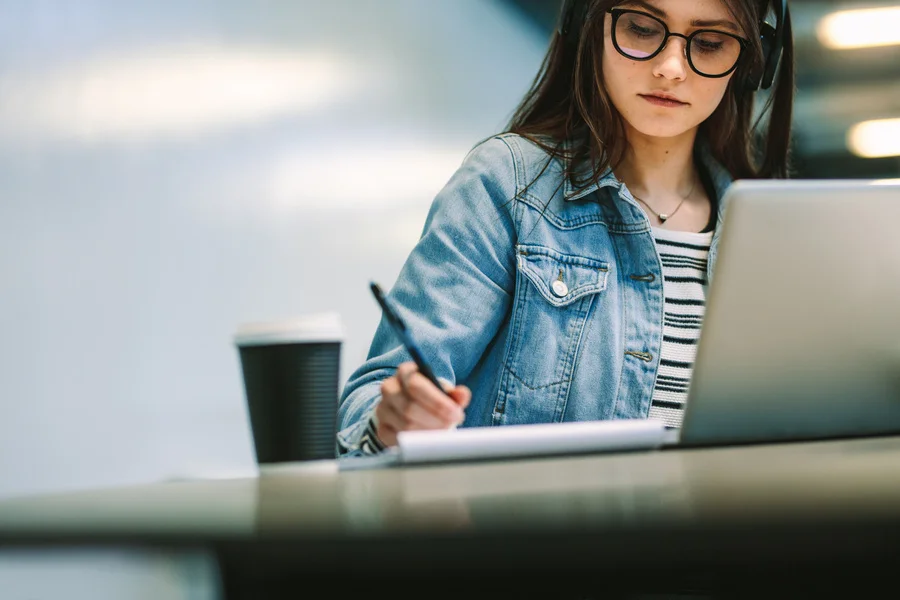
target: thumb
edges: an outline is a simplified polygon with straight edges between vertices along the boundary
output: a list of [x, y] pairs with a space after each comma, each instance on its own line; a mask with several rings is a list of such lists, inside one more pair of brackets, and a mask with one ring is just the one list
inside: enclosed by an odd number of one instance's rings
[[471, 391], [468, 387], [461, 385], [450, 390], [448, 394], [461, 408], [465, 409], [470, 403], [472, 395]]
[[442, 385], [445, 392], [449, 396], [462, 408], [464, 409], [469, 405], [472, 395], [470, 389], [463, 385], [455, 386], [446, 379], [439, 376], [438, 380]]

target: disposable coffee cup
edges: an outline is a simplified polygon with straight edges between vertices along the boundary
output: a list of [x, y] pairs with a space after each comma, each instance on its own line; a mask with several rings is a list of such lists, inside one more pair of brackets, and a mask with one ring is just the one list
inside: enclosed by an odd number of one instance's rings
[[242, 324], [233, 338], [239, 354], [251, 430], [258, 464], [268, 464], [336, 458], [336, 442], [340, 353], [344, 335], [340, 317], [335, 312], [302, 316], [291, 320]]

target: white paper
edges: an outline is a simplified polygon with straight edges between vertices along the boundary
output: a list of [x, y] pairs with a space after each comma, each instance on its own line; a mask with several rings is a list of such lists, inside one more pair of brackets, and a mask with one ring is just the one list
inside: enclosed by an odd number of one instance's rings
[[406, 431], [398, 434], [399, 463], [403, 464], [527, 456], [532, 456], [659, 448], [666, 438], [666, 428], [662, 421], [646, 419], [617, 420], [470, 428], [430, 431]]

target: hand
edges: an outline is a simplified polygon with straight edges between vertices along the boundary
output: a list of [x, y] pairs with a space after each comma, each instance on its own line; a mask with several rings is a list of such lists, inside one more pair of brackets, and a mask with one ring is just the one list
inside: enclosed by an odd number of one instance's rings
[[471, 399], [471, 391], [465, 386], [453, 386], [442, 380], [446, 394], [442, 393], [424, 376], [418, 370], [414, 362], [406, 362], [399, 365], [395, 375], [385, 380], [381, 386], [381, 399], [374, 411], [378, 425], [376, 433], [381, 441], [387, 446], [395, 446], [397, 442], [397, 434], [402, 431], [447, 429], [462, 423], [465, 417], [464, 411]]

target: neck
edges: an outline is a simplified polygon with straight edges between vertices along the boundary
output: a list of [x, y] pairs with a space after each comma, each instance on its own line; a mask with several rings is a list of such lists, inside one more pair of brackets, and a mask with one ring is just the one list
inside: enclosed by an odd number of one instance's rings
[[696, 135], [696, 129], [687, 132], [683, 135], [671, 138], [649, 137], [629, 128], [628, 134], [629, 148], [623, 161], [615, 170], [619, 180], [624, 182], [632, 192], [642, 197], [686, 197], [695, 185], [696, 179], [693, 152]]

